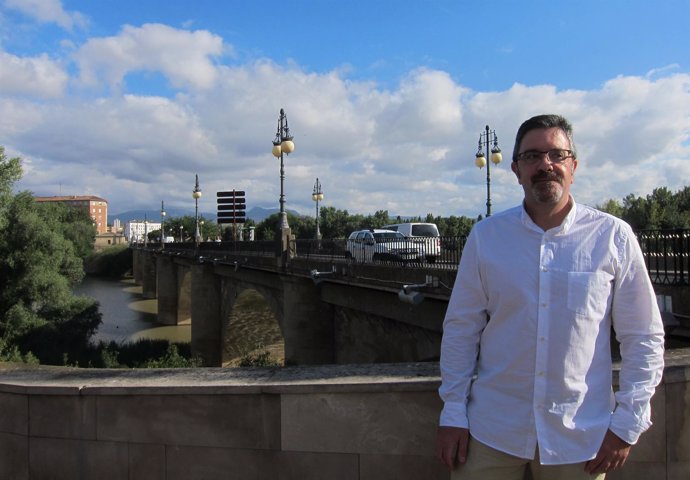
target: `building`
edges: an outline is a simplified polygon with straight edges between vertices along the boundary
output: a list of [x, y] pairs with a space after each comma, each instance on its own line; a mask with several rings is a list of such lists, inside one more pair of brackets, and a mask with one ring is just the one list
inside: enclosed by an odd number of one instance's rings
[[118, 218], [117, 218], [113, 220], [112, 225], [110, 231], [113, 233], [121, 233], [123, 230], [122, 224], [120, 219]]
[[49, 197], [35, 197], [35, 201], [40, 202], [57, 202], [83, 209], [87, 211], [94, 222], [98, 234], [103, 234], [107, 232], [108, 228], [107, 222], [108, 214], [108, 204], [106, 200], [100, 197], [94, 196], [53, 196]]
[[131, 243], [143, 243], [146, 236], [150, 232], [158, 230], [161, 230], [161, 223], [159, 222], [133, 220], [127, 223], [124, 230], [124, 237]]

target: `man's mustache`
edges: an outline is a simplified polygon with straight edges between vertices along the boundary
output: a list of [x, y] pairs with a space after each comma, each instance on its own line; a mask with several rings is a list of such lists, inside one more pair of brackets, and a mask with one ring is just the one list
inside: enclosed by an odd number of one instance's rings
[[541, 171], [531, 177], [532, 183], [547, 181], [554, 181], [562, 184], [563, 180], [561, 176], [554, 172]]

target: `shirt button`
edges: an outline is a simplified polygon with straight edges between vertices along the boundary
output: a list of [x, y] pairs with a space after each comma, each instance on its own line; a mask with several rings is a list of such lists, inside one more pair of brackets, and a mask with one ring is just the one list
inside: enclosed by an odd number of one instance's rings
[[548, 270], [548, 268], [544, 266], [543, 268], [542, 266], [542, 271], [545, 272], [549, 271]]
[[541, 336], [543, 337], [539, 337], [539, 341], [541, 342], [545, 341], [545, 337]]
[[542, 375], [543, 377], [544, 373], [545, 372], [541, 371], [536, 374], [541, 377]]
[[543, 303], [542, 302], [541, 307], [545, 308], [547, 307], [547, 303]]

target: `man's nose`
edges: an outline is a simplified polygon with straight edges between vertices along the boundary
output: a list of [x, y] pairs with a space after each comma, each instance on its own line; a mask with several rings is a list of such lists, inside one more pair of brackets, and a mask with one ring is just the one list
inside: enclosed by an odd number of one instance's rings
[[552, 171], [553, 169], [553, 162], [548, 158], [550, 157], [546, 154], [545, 154], [541, 156], [539, 162], [538, 160], [537, 166], [538, 170], [548, 171]]

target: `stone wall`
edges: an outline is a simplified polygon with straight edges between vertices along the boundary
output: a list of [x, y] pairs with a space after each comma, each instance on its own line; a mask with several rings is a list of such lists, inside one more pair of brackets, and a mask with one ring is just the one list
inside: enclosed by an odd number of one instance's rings
[[[304, 367], [273, 369], [90, 370], [2, 365], [0, 372], [0, 479], [167, 479], [232, 479], [367, 480], [446, 479], [450, 477], [434, 456], [435, 429], [441, 403], [438, 396], [438, 363]], [[664, 381], [653, 400], [654, 425], [634, 449], [628, 464], [609, 479], [690, 478], [690, 387], [690, 351], [668, 351]]]

